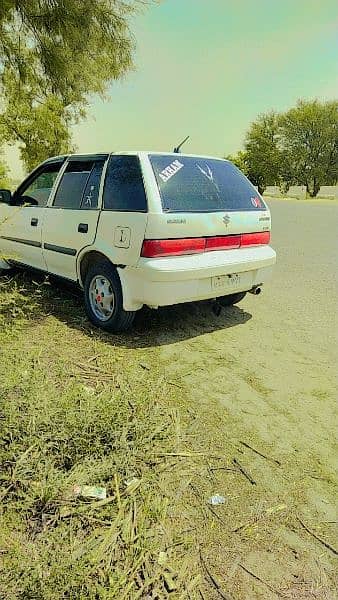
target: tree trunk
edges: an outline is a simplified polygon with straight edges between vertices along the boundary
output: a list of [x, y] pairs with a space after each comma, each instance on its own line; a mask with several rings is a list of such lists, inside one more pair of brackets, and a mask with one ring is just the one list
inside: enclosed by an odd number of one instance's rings
[[316, 179], [317, 178], [314, 178], [312, 184], [312, 185], [308, 182], [306, 185], [307, 194], [312, 198], [316, 197], [319, 191], [321, 186], [320, 185]]
[[284, 195], [286, 195], [289, 190], [290, 186], [290, 183], [286, 181], [281, 181], [279, 185], [279, 189], [281, 194]]

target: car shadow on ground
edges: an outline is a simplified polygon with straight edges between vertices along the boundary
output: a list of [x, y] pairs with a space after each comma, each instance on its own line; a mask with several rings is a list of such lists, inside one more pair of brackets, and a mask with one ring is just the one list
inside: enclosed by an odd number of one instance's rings
[[107, 333], [95, 327], [88, 319], [85, 313], [82, 292], [77, 287], [59, 280], [46, 280], [45, 276], [19, 272], [2, 279], [2, 289], [10, 295], [11, 289], [15, 288], [19, 296], [14, 295], [12, 304], [0, 303], [0, 316], [7, 322], [19, 316], [28, 317], [30, 324], [35, 324], [50, 315], [65, 323], [70, 327], [81, 331], [91, 337], [95, 337], [110, 345], [134, 349], [172, 344], [182, 340], [194, 338], [211, 332], [245, 324], [253, 315], [238, 306], [223, 308], [220, 315], [216, 316], [212, 309], [213, 303], [209, 301], [182, 304], [153, 310], [146, 307], [137, 312], [133, 326], [130, 331], [119, 334]]

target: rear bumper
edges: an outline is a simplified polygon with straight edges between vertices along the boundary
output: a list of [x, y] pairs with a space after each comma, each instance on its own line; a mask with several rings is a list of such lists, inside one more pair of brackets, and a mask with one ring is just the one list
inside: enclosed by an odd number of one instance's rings
[[[136, 268], [119, 269], [123, 292], [124, 306], [125, 310], [136, 310], [145, 304], [151, 307], [163, 306], [218, 297], [241, 291], [246, 291], [259, 284], [264, 283], [271, 273], [272, 267], [276, 261], [276, 253], [269, 245], [206, 253], [176, 257], [149, 259], [141, 258]], [[215, 288], [214, 277], [235, 273], [240, 275], [238, 285], [229, 288], [226, 277], [223, 285]]]

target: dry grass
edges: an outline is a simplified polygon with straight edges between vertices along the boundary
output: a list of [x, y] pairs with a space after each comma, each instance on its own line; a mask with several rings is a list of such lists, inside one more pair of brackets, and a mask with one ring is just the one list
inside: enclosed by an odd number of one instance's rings
[[[64, 598], [161, 598], [173, 595], [184, 598], [196, 586], [181, 555], [174, 551], [175, 541], [165, 528], [168, 504], [165, 494], [161, 490], [166, 462], [160, 453], [176, 451], [176, 413], [170, 409], [170, 393], [165, 383], [141, 368], [132, 351], [122, 365], [119, 348], [111, 349], [102, 342], [101, 359], [97, 357], [97, 341], [80, 330], [71, 330], [45, 312], [54, 291], [40, 281], [34, 285], [20, 275], [1, 283], [1, 334], [0, 396], [1, 414], [0, 460], [1, 464], [0, 496], [2, 500], [0, 544], [2, 565], [0, 583], [0, 596], [9, 600], [31, 598], [45, 600]], [[81, 500], [73, 495], [73, 484], [101, 485], [107, 488], [107, 501]], [[78, 299], [69, 292], [61, 303], [68, 304], [69, 313]]]
[[[4, 600], [115, 599], [188, 599], [269, 600], [280, 597], [334, 599], [334, 575], [329, 551], [307, 533], [296, 520], [305, 505], [309, 477], [297, 460], [281, 459], [226, 413], [217, 401], [197, 404], [186, 392], [183, 379], [171, 377], [168, 381], [156, 347], [147, 337], [148, 325], [124, 336], [110, 336], [92, 329], [84, 317], [81, 298], [74, 290], [18, 274], [0, 279], [0, 495], [2, 502], [0, 517], [0, 597]], [[72, 494], [74, 483], [107, 487], [107, 501], [82, 500]], [[319, 536], [334, 545], [331, 525], [315, 521], [316, 515], [307, 514], [306, 524]], [[321, 473], [308, 456], [307, 468], [331, 494], [331, 474]], [[216, 508], [208, 505], [207, 499], [216, 492], [226, 496], [225, 504]], [[234, 457], [257, 482], [254, 486], [237, 467]], [[249, 442], [261, 455], [240, 443]]]

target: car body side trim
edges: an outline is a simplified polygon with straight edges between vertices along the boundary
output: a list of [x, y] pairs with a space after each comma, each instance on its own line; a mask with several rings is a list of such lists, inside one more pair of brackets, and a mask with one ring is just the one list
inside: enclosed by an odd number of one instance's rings
[[25, 239], [11, 237], [5, 236], [0, 236], [1, 238], [6, 240], [8, 241], [12, 241], [14, 242], [39, 248], [43, 247], [42, 246], [41, 242], [33, 240], [29, 240]]
[[74, 256], [77, 254], [77, 250], [73, 248], [64, 247], [51, 244], [47, 243], [44, 243], [44, 249], [67, 255]]

